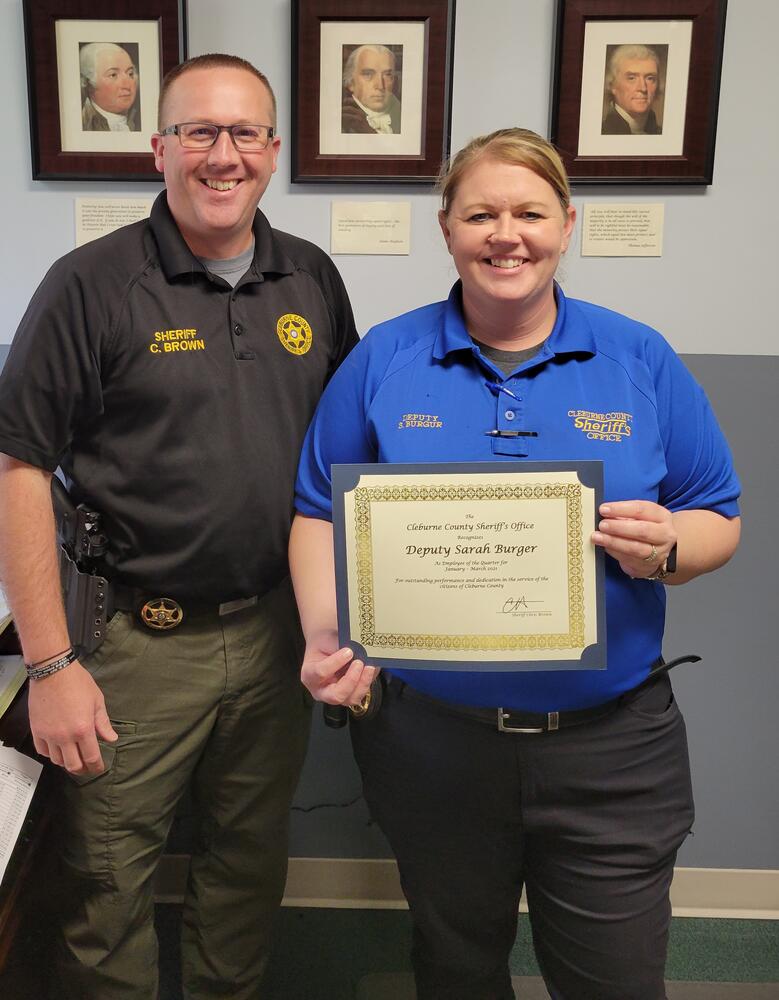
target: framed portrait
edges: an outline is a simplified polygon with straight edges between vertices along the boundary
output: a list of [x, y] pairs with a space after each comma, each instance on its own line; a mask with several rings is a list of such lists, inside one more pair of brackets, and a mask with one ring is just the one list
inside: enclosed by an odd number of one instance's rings
[[293, 182], [347, 181], [428, 183], [434, 181], [442, 160], [449, 154], [452, 67], [455, 0], [293, 0]]
[[157, 103], [163, 75], [186, 57], [186, 0], [24, 0], [25, 30], [33, 180], [158, 180], [149, 139], [157, 127]]
[[722, 58], [727, 0], [558, 0], [554, 86], [551, 114], [551, 139], [560, 152], [572, 182], [603, 183], [663, 183], [710, 184], [712, 180]]

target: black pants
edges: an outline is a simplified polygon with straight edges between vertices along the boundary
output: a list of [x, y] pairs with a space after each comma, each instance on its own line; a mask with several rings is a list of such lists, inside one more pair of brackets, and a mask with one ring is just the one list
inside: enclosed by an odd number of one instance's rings
[[504, 734], [477, 721], [453, 717], [390, 688], [377, 718], [352, 725], [352, 740], [369, 807], [395, 852], [413, 920], [413, 962], [419, 1000], [507, 1000], [512, 997], [508, 959], [515, 939], [519, 896], [526, 886], [535, 953], [553, 1000], [662, 1000], [670, 914], [669, 891], [677, 849], [691, 828], [694, 816], [684, 721], [673, 698], [667, 673], [651, 685], [625, 697], [617, 711], [595, 722], [540, 735]]

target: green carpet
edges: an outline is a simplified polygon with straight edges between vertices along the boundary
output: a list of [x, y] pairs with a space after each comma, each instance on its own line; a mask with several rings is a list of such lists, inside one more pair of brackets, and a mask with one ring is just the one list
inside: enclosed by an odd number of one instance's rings
[[711, 982], [759, 982], [779, 984], [779, 921], [680, 918], [672, 921], [672, 926], [666, 975], [668, 980], [699, 980]]
[[[666, 975], [667, 980], [721, 982], [779, 982], [779, 921], [679, 918], [672, 920]], [[516, 943], [512, 952], [510, 965], [513, 975], [538, 976], [539, 972], [532, 950], [529, 922], [527, 916], [521, 916]]]
[[[410, 921], [407, 911], [367, 910], [330, 910], [283, 908], [278, 930], [277, 943], [268, 976], [269, 1000], [295, 1000], [309, 997], [313, 1000], [351, 1000], [358, 984], [367, 977], [409, 971]], [[672, 922], [667, 971], [667, 980], [777, 984], [775, 994], [779, 1000], [779, 922], [678, 918]], [[514, 976], [538, 977], [539, 973], [532, 951], [528, 917], [520, 916], [517, 940], [511, 956], [511, 971]], [[729, 996], [736, 996], [732, 989], [723, 991]], [[704, 1000], [706, 992], [694, 994]]]
[[[263, 1000], [401, 1000], [413, 998], [413, 985], [409, 974], [410, 918], [405, 910], [341, 910], [282, 908]], [[673, 920], [667, 970], [669, 1000], [779, 1000], [779, 921], [702, 920], [685, 918]], [[1, 1000], [41, 1000], [51, 976], [50, 951], [52, 929], [39, 921], [22, 934], [0, 983]], [[178, 939], [181, 911], [179, 906], [157, 906], [161, 975], [160, 1000], [181, 1000]], [[529, 979], [516, 988], [524, 1000], [545, 997], [543, 987], [535, 980], [539, 973], [532, 952], [528, 919], [522, 915], [511, 959], [512, 975]]]
[[[769, 984], [667, 982], [667, 1000], [776, 1000], [779, 996], [779, 986]], [[364, 978], [358, 983], [355, 1000], [417, 1000], [412, 974], [374, 974]], [[549, 994], [541, 978], [534, 977], [512, 977], [512, 984], [517, 1000], [549, 1000]]]
[[[667, 1000], [776, 1000], [779, 996], [779, 986], [772, 984], [739, 983], [683, 982], [667, 982]], [[411, 974], [396, 973], [392, 974], [372, 974], [358, 982], [355, 1000], [418, 1000]], [[535, 977], [512, 977], [512, 986], [517, 1000], [549, 1000], [549, 994], [541, 978]]]

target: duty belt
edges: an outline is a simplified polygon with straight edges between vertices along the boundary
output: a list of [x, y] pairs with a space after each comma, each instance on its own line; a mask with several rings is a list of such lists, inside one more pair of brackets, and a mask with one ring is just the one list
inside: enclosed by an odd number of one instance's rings
[[185, 619], [211, 614], [222, 616], [231, 614], [257, 604], [258, 595], [220, 603], [181, 599], [164, 596], [156, 596], [148, 591], [115, 584], [114, 589], [114, 609], [133, 613], [141, 624], [153, 631], [160, 632], [170, 631], [180, 626]]
[[595, 721], [610, 714], [618, 708], [625, 698], [652, 684], [660, 677], [682, 662], [700, 662], [701, 656], [690, 654], [665, 662], [661, 656], [652, 665], [646, 679], [635, 687], [608, 701], [588, 708], [537, 713], [517, 709], [481, 707], [450, 703], [418, 691], [394, 676], [389, 678], [388, 687], [404, 699], [421, 703], [441, 714], [453, 715], [489, 725], [501, 732], [517, 734], [540, 734]]

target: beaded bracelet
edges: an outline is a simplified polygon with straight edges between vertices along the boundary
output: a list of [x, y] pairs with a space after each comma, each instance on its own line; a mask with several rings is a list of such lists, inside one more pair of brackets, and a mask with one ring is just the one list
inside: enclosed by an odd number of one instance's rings
[[36, 680], [44, 678], [61, 670], [68, 666], [78, 658], [78, 655], [71, 647], [65, 655], [43, 666], [37, 666], [34, 664], [25, 664], [27, 675], [30, 680]]

